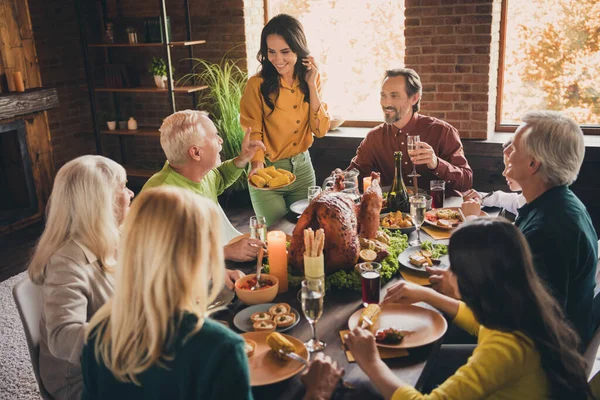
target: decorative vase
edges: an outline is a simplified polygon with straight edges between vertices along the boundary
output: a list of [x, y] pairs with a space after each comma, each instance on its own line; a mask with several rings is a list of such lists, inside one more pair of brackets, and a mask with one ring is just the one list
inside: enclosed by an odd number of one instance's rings
[[161, 89], [165, 89], [167, 86], [167, 78], [168, 77], [164, 76], [155, 75], [154, 78], [155, 83], [157, 87]]
[[134, 118], [135, 117], [130, 117], [127, 123], [127, 126], [128, 130], [136, 130], [138, 129], [137, 122]]
[[126, 130], [127, 128], [128, 122], [126, 121], [118, 121], [118, 125], [120, 130]]
[[112, 131], [116, 129], [117, 122], [115, 121], [107, 121], [107, 125], [109, 130]]

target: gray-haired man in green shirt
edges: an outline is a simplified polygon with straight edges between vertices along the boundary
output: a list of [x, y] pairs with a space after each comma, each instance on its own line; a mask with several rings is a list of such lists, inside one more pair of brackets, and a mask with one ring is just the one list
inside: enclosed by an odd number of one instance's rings
[[[174, 113], [165, 119], [160, 129], [160, 142], [167, 159], [162, 170], [153, 175], [144, 186], [142, 190], [164, 185], [168, 185], [186, 188], [211, 199], [216, 203], [220, 194], [237, 180], [257, 150], [267, 150], [262, 142], [249, 139], [249, 132], [244, 136], [240, 155], [233, 159], [221, 163], [220, 154], [223, 142], [217, 131], [216, 127], [204, 111], [185, 110]], [[250, 261], [256, 258], [259, 248], [265, 245], [262, 241], [251, 238], [245, 238], [241, 240], [224, 246], [225, 259], [239, 262]], [[244, 275], [241, 271], [234, 271], [228, 270], [227, 274], [229, 278], [226, 283], [231, 289], [235, 280]]]

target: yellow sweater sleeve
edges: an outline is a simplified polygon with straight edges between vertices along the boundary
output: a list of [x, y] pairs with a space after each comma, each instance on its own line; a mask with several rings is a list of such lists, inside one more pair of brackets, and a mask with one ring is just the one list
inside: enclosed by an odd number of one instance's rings
[[[256, 76], [250, 78], [247, 84], [243, 95], [240, 102], [240, 123], [244, 131], [244, 133], [249, 126], [251, 129], [250, 140], [256, 140], [263, 141], [263, 106], [260, 88], [261, 79]], [[264, 162], [265, 156], [264, 151], [259, 149], [255, 154], [251, 161], [259, 161]]]
[[[449, 378], [428, 395], [423, 395], [411, 386], [402, 386], [392, 395], [392, 400], [405, 400], [428, 399], [432, 400], [451, 399], [469, 400], [473, 399], [485, 399], [495, 394], [500, 398], [546, 398], [547, 390], [547, 381], [540, 365], [539, 356], [532, 341], [523, 335], [491, 330], [482, 328], [478, 345], [465, 365], [459, 368], [454, 375]], [[527, 380], [527, 384], [521, 383], [518, 389], [515, 384], [518, 379]]]
[[453, 321], [453, 323], [470, 334], [474, 336], [479, 336], [480, 324], [476, 319], [473, 313], [464, 302], [460, 301], [459, 304], [459, 309], [457, 314]]
[[330, 128], [330, 117], [327, 111], [327, 106], [322, 100], [322, 88], [321, 84], [320, 73], [317, 77], [317, 91], [321, 100], [320, 108], [315, 112], [311, 110], [309, 123], [311, 131], [313, 132], [316, 137], [321, 138], [325, 136], [327, 132]]

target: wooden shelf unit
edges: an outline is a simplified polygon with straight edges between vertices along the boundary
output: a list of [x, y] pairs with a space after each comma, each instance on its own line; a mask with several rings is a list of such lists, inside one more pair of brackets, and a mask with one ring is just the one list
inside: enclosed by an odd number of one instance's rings
[[[123, 88], [114, 88], [96, 87], [94, 91], [101, 92], [115, 92], [134, 93], [138, 92], [145, 93], [168, 93], [168, 88], [163, 89], [155, 87], [145, 87]], [[191, 93], [203, 90], [209, 87], [201, 84], [200, 86], [188, 86], [174, 87], [173, 90], [176, 93]]]
[[141, 136], [149, 136], [160, 137], [160, 133], [157, 127], [138, 127], [138, 130], [118, 129], [112, 130], [104, 129], [100, 130], [100, 134], [114, 135], [118, 135]]
[[[126, 43], [119, 43], [101, 44], [95, 43], [97, 44], [89, 44], [88, 47], [105, 48], [119, 48], [142, 47], [161, 47], [165, 44], [161, 43], [138, 43], [134, 44]], [[181, 47], [205, 44], [207, 40], [198, 40], [194, 41], [183, 41], [171, 42], [167, 44], [171, 47]]]

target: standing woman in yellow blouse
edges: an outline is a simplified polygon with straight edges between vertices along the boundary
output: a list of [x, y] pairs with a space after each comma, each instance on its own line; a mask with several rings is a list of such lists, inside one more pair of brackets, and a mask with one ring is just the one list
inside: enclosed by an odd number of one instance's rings
[[296, 175], [296, 182], [284, 188], [267, 191], [261, 191], [250, 187], [250, 193], [255, 214], [266, 217], [267, 226], [286, 214], [290, 205], [296, 201], [306, 198], [308, 186], [315, 185], [316, 179], [308, 150], [313, 142], [313, 134], [317, 137], [323, 137], [330, 128], [330, 118], [325, 105], [321, 100], [321, 89], [320, 76], [313, 57], [309, 55], [306, 39], [301, 23], [290, 15], [280, 14], [270, 20], [262, 30], [260, 50], [257, 57], [261, 65], [259, 73], [250, 78], [240, 104], [241, 124], [244, 130], [251, 129], [251, 140], [260, 140], [265, 144], [267, 151], [258, 150], [252, 160], [250, 176], [259, 169], [270, 165], [290, 171]]
[[577, 350], [580, 342], [576, 333], [568, 324], [561, 307], [548, 291], [534, 269], [531, 253], [523, 234], [512, 224], [501, 219], [482, 218], [471, 222], [456, 230], [450, 238], [449, 253], [451, 267], [456, 277], [462, 301], [455, 300], [431, 289], [404, 281], [389, 288], [383, 302], [412, 303], [424, 301], [442, 311], [457, 325], [478, 338], [477, 346], [464, 365], [426, 396], [396, 377], [379, 356], [373, 334], [358, 327], [348, 335], [347, 343], [358, 364], [386, 399], [459, 399], [463, 400], [492, 399], [586, 399], [590, 393], [585, 370], [585, 361]]

